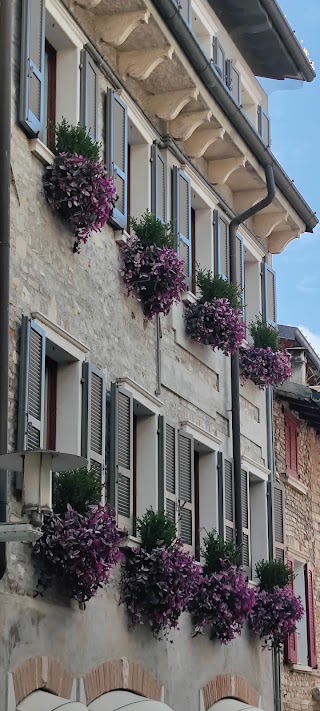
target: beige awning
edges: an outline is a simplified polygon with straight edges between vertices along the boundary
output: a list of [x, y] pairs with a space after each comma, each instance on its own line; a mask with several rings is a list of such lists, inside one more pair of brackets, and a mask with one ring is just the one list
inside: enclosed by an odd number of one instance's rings
[[91, 703], [88, 707], [89, 711], [171, 711], [167, 705], [161, 702], [152, 700], [136, 695], [131, 692], [119, 690], [120, 691], [112, 691], [104, 694]]
[[40, 690], [34, 692], [28, 696], [17, 705], [17, 711], [87, 711], [87, 707], [80, 703], [66, 699], [60, 697], [45, 691]]
[[231, 698], [225, 698], [213, 704], [208, 711], [264, 711], [255, 707], [251, 706], [245, 703], [235, 699]]

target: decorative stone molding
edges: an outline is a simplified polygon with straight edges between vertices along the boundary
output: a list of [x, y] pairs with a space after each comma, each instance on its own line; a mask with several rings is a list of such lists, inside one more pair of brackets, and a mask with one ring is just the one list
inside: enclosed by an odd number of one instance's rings
[[89, 704], [103, 694], [113, 690], [124, 689], [156, 701], [162, 701], [162, 690], [160, 682], [146, 669], [142, 665], [130, 662], [126, 657], [121, 659], [107, 662], [87, 673], [83, 679], [85, 694], [85, 702]]
[[260, 706], [260, 698], [258, 693], [250, 683], [241, 677], [226, 674], [224, 675], [220, 675], [215, 677], [202, 687], [201, 692], [203, 704], [203, 711], [207, 711], [218, 701], [225, 698], [234, 698], [251, 706], [258, 707]]
[[165, 48], [158, 48], [146, 50], [135, 50], [122, 53], [118, 55], [118, 69], [122, 79], [129, 75], [129, 76], [143, 81], [147, 79], [157, 66], [163, 62], [167, 58], [172, 59], [173, 53], [173, 47], [167, 47]]
[[166, 92], [162, 94], [151, 95], [148, 100], [148, 109], [159, 118], [168, 121], [174, 120], [185, 106], [192, 100], [196, 100], [199, 93], [198, 89], [192, 86], [192, 88], [175, 91]]
[[70, 698], [71, 696], [74, 677], [63, 667], [59, 661], [45, 657], [34, 657], [28, 659], [19, 665], [12, 673], [12, 679], [16, 705], [22, 701], [26, 696], [39, 689], [46, 690], [64, 698]]
[[218, 139], [223, 139], [225, 130], [222, 128], [207, 130], [209, 129], [200, 129], [194, 132], [194, 134], [187, 140], [185, 144], [184, 149], [187, 155], [191, 158], [198, 158], [202, 157], [210, 145], [214, 144]]
[[100, 33], [101, 38], [105, 43], [114, 47], [117, 47], [123, 44], [133, 31], [141, 24], [147, 24], [150, 17], [150, 12], [144, 9], [142, 10], [125, 13], [119, 13], [112, 15], [103, 15], [99, 16], [99, 24], [97, 25], [97, 29]]
[[197, 128], [203, 124], [210, 121], [213, 112], [206, 110], [201, 110], [199, 111], [193, 111], [189, 113], [183, 114], [170, 122], [169, 131], [170, 133], [176, 140], [187, 141]]
[[266, 213], [261, 213], [254, 217], [254, 231], [258, 237], [265, 238], [270, 236], [274, 229], [282, 223], [286, 223], [288, 219], [288, 213], [280, 212], [264, 212]]
[[250, 207], [254, 205], [266, 196], [266, 189], [260, 188], [262, 189], [250, 190], [246, 190], [234, 192], [234, 206], [237, 213], [243, 212]]
[[96, 7], [100, 4], [101, 0], [76, 0], [77, 4], [87, 9], [92, 9]]
[[235, 158], [230, 158], [212, 161], [209, 162], [208, 170], [209, 174], [209, 179], [212, 184], [216, 185], [221, 184], [219, 185], [225, 184], [230, 176], [237, 170], [241, 167], [245, 167], [246, 161], [246, 157], [233, 157]]
[[268, 239], [268, 247], [269, 251], [273, 254], [278, 254], [282, 252], [289, 243], [294, 239], [300, 237], [301, 233], [301, 229], [292, 228], [284, 231], [274, 232]]

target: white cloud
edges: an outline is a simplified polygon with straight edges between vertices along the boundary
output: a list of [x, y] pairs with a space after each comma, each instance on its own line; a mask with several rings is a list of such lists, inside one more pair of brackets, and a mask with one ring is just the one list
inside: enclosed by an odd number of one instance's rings
[[320, 334], [317, 334], [313, 332], [306, 327], [303, 326], [299, 326], [299, 328], [302, 332], [305, 337], [313, 348], [319, 357], [320, 357]]

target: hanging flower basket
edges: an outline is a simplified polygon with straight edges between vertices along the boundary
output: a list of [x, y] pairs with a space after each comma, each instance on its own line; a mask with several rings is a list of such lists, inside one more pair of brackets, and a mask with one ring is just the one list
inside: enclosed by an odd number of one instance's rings
[[157, 314], [168, 314], [174, 301], [179, 301], [182, 293], [187, 289], [183, 269], [183, 263], [178, 257], [173, 248], [166, 246], [159, 247], [153, 244], [144, 246], [138, 237], [133, 236], [121, 248], [122, 263], [121, 268], [121, 275], [127, 288], [128, 294], [134, 294], [142, 303], [145, 316], [150, 319]]
[[113, 179], [107, 177], [106, 167], [102, 161], [88, 158], [81, 155], [62, 153], [57, 155], [52, 165], [47, 166], [43, 179], [43, 184], [46, 197], [49, 203], [69, 224], [76, 237], [73, 251], [78, 253], [80, 245], [86, 243], [92, 231], [100, 231], [110, 218], [116, 199], [116, 192]]
[[226, 355], [232, 354], [236, 352], [244, 339], [245, 331], [241, 310], [233, 308], [227, 298], [217, 298], [210, 302], [199, 302], [195, 304], [185, 303], [185, 321], [187, 334], [194, 340], [205, 345], [210, 345], [212, 350], [219, 349]]
[[249, 623], [251, 628], [267, 646], [276, 649], [282, 649], [289, 634], [295, 632], [297, 623], [302, 618], [304, 611], [301, 601], [289, 587], [280, 588], [276, 587], [271, 590], [260, 589], [255, 595], [254, 606], [249, 618]]
[[291, 357], [287, 350], [274, 352], [270, 347], [264, 348], [260, 348], [252, 346], [240, 349], [240, 362], [241, 376], [243, 380], [251, 379], [262, 388], [268, 385], [279, 385], [288, 380], [292, 376]]
[[189, 607], [193, 621], [195, 633], [202, 633], [209, 629], [211, 639], [218, 639], [225, 645], [239, 635], [248, 616], [252, 609], [254, 600], [254, 592], [250, 589], [244, 576], [236, 566], [228, 566], [223, 570], [202, 576], [199, 580], [197, 591]]
[[195, 584], [199, 574], [198, 569], [193, 560], [188, 553], [184, 552], [181, 544], [178, 542], [171, 547], [156, 547], [149, 551], [144, 548], [130, 551], [123, 566], [121, 582], [121, 601], [126, 605], [132, 625], [143, 624], [148, 625], [156, 637], [166, 636], [173, 629], [177, 627], [181, 613], [187, 610], [195, 591]]
[[96, 595], [98, 588], [106, 584], [109, 580], [112, 569], [120, 559], [119, 543], [124, 534], [117, 530], [115, 514], [107, 507], [100, 505], [85, 515], [81, 515], [69, 507], [67, 513], [61, 516], [54, 515], [47, 518], [44, 524], [41, 538], [33, 544], [33, 550], [34, 554], [40, 563], [41, 574], [38, 582], [38, 594], [55, 582], [60, 586], [66, 596], [83, 604]]

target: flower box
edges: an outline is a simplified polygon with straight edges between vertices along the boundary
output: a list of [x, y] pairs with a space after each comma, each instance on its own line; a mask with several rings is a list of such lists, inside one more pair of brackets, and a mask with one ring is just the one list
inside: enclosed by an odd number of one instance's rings
[[282, 649], [289, 635], [295, 632], [297, 623], [302, 618], [304, 611], [301, 601], [289, 587], [275, 587], [270, 590], [261, 589], [256, 592], [255, 597], [254, 605], [249, 617], [249, 623], [251, 628], [265, 643], [265, 645], [276, 649]]
[[240, 367], [242, 380], [246, 380], [250, 379], [261, 388], [270, 385], [277, 385], [281, 384], [290, 378], [292, 374], [291, 361], [290, 354], [285, 350], [273, 351], [271, 347], [264, 348], [258, 347], [254, 346], [245, 347], [240, 348]]
[[218, 349], [222, 350], [225, 355], [235, 353], [243, 341], [245, 334], [245, 327], [240, 309], [233, 308], [227, 298], [217, 298], [210, 301], [199, 301], [195, 304], [185, 303], [185, 317], [186, 331], [190, 338], [196, 342], [211, 346], [212, 350]]

